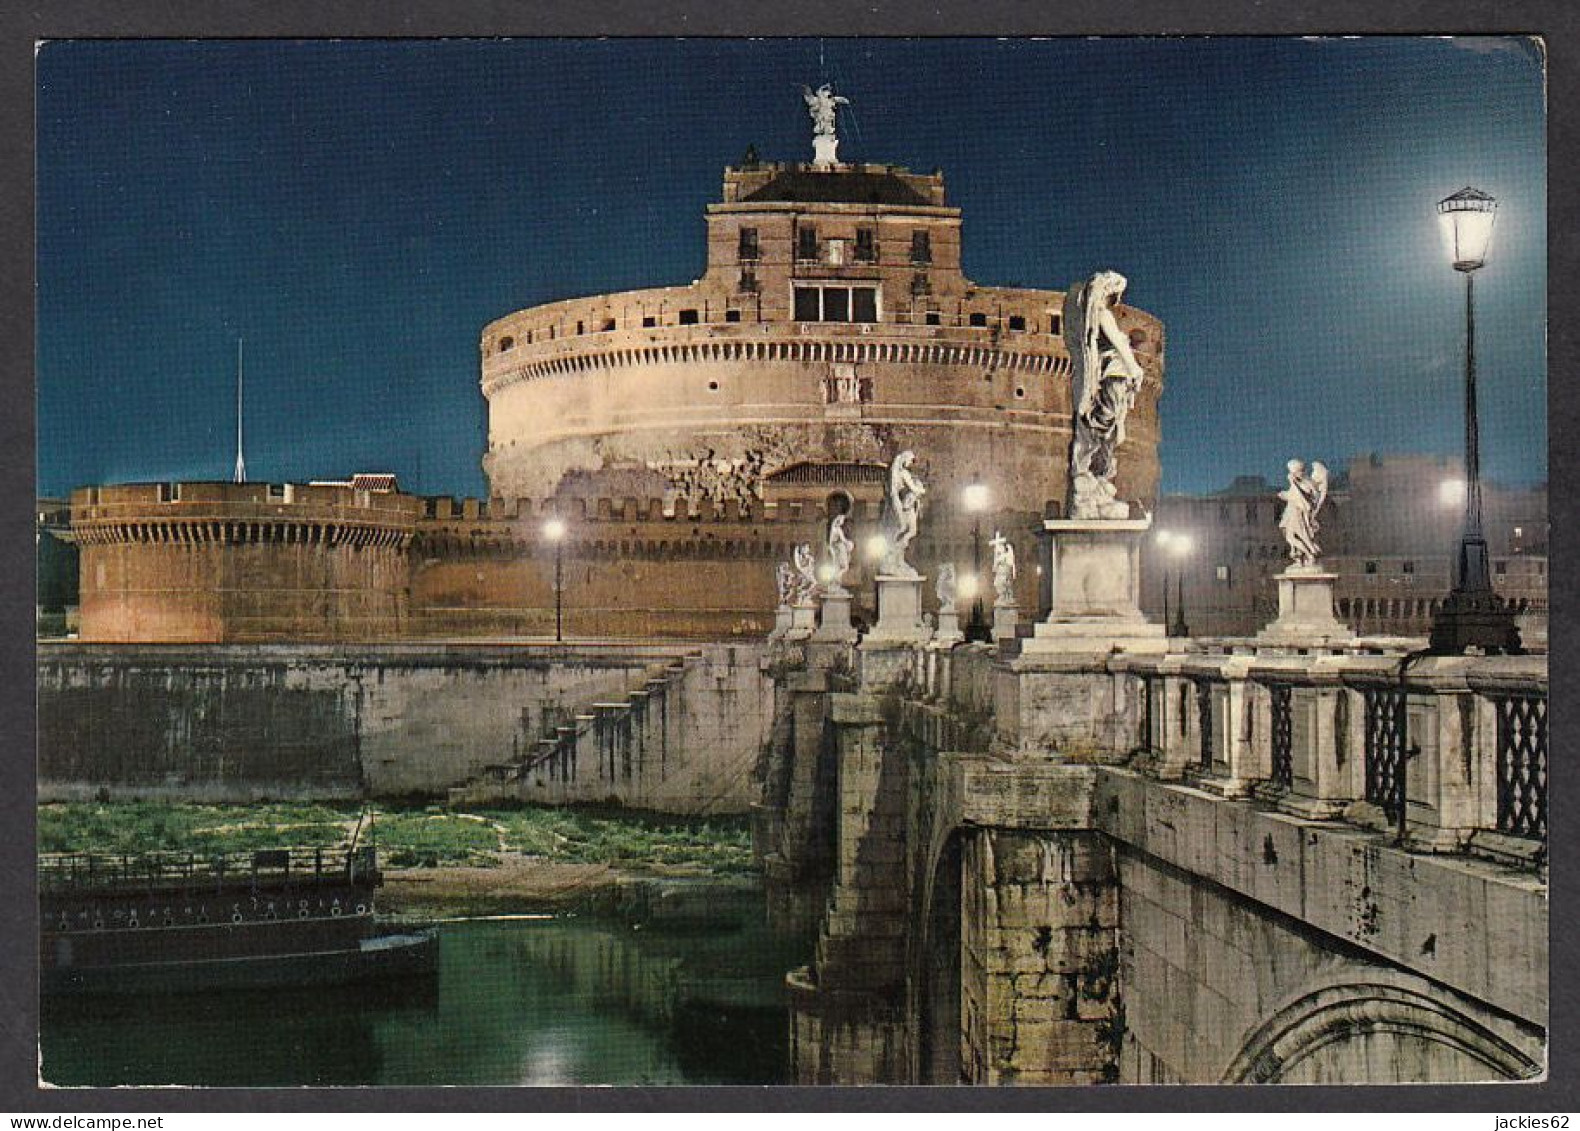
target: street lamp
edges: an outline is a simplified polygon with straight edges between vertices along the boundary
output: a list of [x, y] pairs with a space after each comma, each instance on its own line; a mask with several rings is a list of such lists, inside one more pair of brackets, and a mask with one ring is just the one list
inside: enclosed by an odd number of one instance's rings
[[993, 633], [986, 616], [980, 580], [982, 576], [981, 514], [988, 508], [990, 498], [988, 487], [977, 482], [965, 487], [962, 492], [962, 503], [965, 510], [972, 516], [973, 568], [971, 591], [973, 602], [964, 635], [967, 642], [977, 642], [992, 643]]
[[1167, 636], [1189, 636], [1189, 630], [1184, 618], [1183, 583], [1183, 565], [1178, 561], [1189, 553], [1193, 545], [1192, 539], [1187, 535], [1161, 529], [1156, 536], [1156, 542], [1161, 551], [1176, 559], [1177, 598], [1174, 610], [1174, 620], [1170, 622], [1167, 558], [1163, 562], [1162, 579], [1163, 617]]
[[1468, 186], [1438, 203], [1437, 210], [1453, 268], [1465, 277], [1465, 512], [1452, 588], [1433, 621], [1429, 649], [1436, 654], [1458, 654], [1472, 647], [1491, 653], [1519, 652], [1520, 643], [1512, 609], [1492, 589], [1487, 547], [1482, 527], [1474, 324], [1474, 272], [1485, 264], [1496, 216], [1496, 201], [1490, 195]]
[[555, 553], [555, 580], [554, 578], [556, 642], [563, 642], [563, 544], [567, 529], [564, 521], [556, 516], [543, 523], [542, 535], [553, 544]]

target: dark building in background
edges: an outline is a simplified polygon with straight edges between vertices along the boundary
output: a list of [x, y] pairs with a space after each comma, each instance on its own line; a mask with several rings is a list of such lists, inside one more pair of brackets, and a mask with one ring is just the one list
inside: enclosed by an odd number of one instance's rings
[[39, 636], [60, 636], [76, 630], [78, 603], [79, 555], [70, 533], [70, 509], [68, 501], [56, 499], [37, 499], [35, 513], [36, 629]]
[[[1463, 474], [1457, 459], [1414, 455], [1359, 456], [1333, 478], [1319, 536], [1323, 565], [1337, 576], [1335, 600], [1337, 616], [1363, 635], [1427, 636], [1434, 609], [1449, 590], [1463, 511]], [[1257, 476], [1240, 476], [1222, 491], [1207, 495], [1166, 495], [1161, 499], [1153, 530], [1188, 537], [1190, 549], [1175, 556], [1153, 539], [1145, 546], [1143, 606], [1152, 617], [1163, 618], [1165, 569], [1171, 618], [1182, 594], [1185, 621], [1193, 636], [1238, 636], [1254, 634], [1277, 614], [1276, 576], [1288, 565], [1286, 543], [1278, 527], [1283, 485]], [[1483, 482], [1484, 522], [1496, 590], [1522, 609], [1521, 626], [1529, 644], [1546, 640], [1548, 503], [1545, 484], [1517, 489]]]

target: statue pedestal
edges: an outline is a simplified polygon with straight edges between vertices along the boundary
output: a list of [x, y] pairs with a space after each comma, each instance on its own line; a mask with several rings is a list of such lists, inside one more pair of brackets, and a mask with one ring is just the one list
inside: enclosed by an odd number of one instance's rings
[[837, 154], [838, 137], [831, 135], [814, 135], [813, 141], [814, 147], [814, 168], [831, 168], [838, 164]]
[[1337, 575], [1323, 571], [1320, 567], [1291, 566], [1275, 578], [1278, 587], [1279, 615], [1254, 638], [1258, 644], [1291, 646], [1341, 644], [1354, 639], [1354, 632], [1334, 615], [1333, 590]]
[[1020, 642], [1021, 654], [1105, 654], [1116, 650], [1134, 653], [1163, 653], [1169, 649], [1164, 626], [1148, 622], [1140, 610], [1140, 544], [1151, 523], [1151, 519], [1057, 519], [1043, 522], [1050, 548], [1051, 609], [1047, 618], [1035, 626], [1033, 636]]
[[858, 635], [852, 624], [850, 614], [852, 596], [847, 590], [836, 592], [827, 592], [822, 595], [820, 623], [810, 639], [816, 642], [828, 642], [841, 643], [855, 641]]
[[775, 624], [769, 635], [769, 639], [781, 639], [788, 633], [792, 623], [792, 607], [787, 604], [779, 604], [775, 612]]
[[1012, 601], [1005, 603], [995, 603], [993, 610], [992, 634], [995, 641], [1015, 638], [1019, 617], [1018, 605]]
[[816, 628], [816, 606], [809, 601], [803, 604], [799, 603], [791, 607], [791, 623], [785, 635], [786, 639], [803, 640], [811, 636]]
[[960, 642], [964, 638], [959, 626], [958, 610], [952, 606], [939, 608], [937, 626], [932, 639], [935, 643], [949, 645]]
[[877, 578], [878, 596], [878, 620], [863, 642], [864, 647], [871, 645], [893, 645], [925, 641], [932, 635], [922, 620], [921, 599], [922, 577], [908, 578], [880, 574]]

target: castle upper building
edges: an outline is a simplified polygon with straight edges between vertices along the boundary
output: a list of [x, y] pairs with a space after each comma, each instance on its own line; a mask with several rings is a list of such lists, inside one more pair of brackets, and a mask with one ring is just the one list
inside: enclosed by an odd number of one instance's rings
[[[483, 465], [494, 496], [544, 496], [616, 481], [635, 493], [703, 490], [752, 505], [764, 475], [794, 463], [878, 464], [912, 448], [931, 490], [930, 506], [946, 514], [966, 482], [985, 482], [1003, 507], [1037, 514], [1064, 503], [1071, 419], [1070, 364], [1061, 333], [1062, 291], [983, 286], [966, 278], [961, 268], [962, 216], [946, 199], [943, 176], [872, 164], [818, 166], [748, 162], [725, 171], [722, 200], [707, 207], [707, 270], [690, 285], [600, 295], [529, 308], [489, 323], [482, 336], [482, 390], [488, 402], [489, 444]], [[1120, 457], [1119, 496], [1151, 502], [1157, 491], [1157, 405], [1163, 383], [1163, 333], [1156, 318], [1124, 306], [1117, 313], [1147, 374]]]
[[[875, 531], [888, 462], [910, 449], [929, 493], [912, 560], [929, 577], [947, 560], [966, 575], [973, 559], [972, 526], [959, 504], [966, 484], [986, 485], [992, 504], [982, 523], [1010, 537], [1022, 562], [1035, 563], [1042, 518], [1065, 505], [1072, 414], [1070, 362], [1063, 339], [1061, 291], [978, 286], [961, 271], [962, 213], [946, 203], [943, 176], [872, 164], [767, 164], [750, 160], [725, 172], [722, 199], [707, 208], [707, 271], [690, 285], [598, 295], [526, 309], [489, 323], [482, 336], [482, 389], [488, 403], [487, 500], [414, 499], [388, 483], [123, 485], [74, 491], [71, 520], [82, 552], [81, 632], [85, 639], [213, 641], [495, 637], [543, 633], [554, 625], [556, 555], [562, 559], [567, 630], [577, 634], [710, 637], [765, 634], [774, 623], [775, 569], [803, 541], [822, 547], [832, 515], [843, 512], [858, 543]], [[1115, 312], [1146, 375], [1119, 454], [1118, 496], [1152, 505], [1158, 491], [1157, 408], [1163, 377], [1163, 328], [1151, 315], [1122, 305]], [[858, 620], [875, 616], [867, 563], [858, 560], [851, 573]], [[1038, 608], [1039, 570], [1021, 570], [1020, 606]], [[544, 540], [544, 515], [566, 521], [562, 544]]]

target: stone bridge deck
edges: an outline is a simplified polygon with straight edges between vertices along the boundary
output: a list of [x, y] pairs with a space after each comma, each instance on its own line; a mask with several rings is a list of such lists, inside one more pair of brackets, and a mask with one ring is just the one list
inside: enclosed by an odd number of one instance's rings
[[[873, 666], [883, 681], [863, 685], [861, 655], [820, 675], [818, 653], [784, 678], [761, 829], [776, 913], [817, 929], [817, 960], [790, 978], [795, 1068], [801, 1082], [1042, 1083], [1465, 1081], [1532, 1078], [1546, 1062], [1547, 896], [1540, 829], [1545, 829], [1545, 664], [1539, 659], [1442, 660], [1413, 665], [1401, 680], [1401, 656], [1177, 655], [1040, 666], [973, 648], [922, 648]], [[1406, 772], [1389, 779], [1384, 763], [1408, 748]]]

